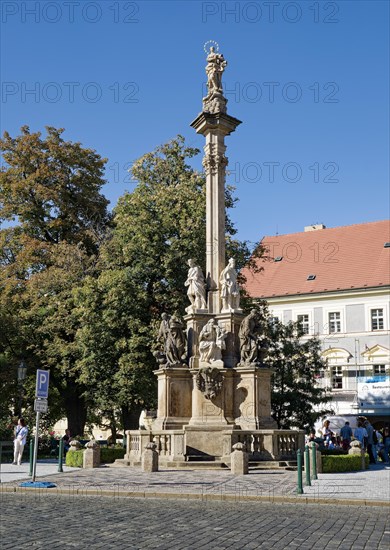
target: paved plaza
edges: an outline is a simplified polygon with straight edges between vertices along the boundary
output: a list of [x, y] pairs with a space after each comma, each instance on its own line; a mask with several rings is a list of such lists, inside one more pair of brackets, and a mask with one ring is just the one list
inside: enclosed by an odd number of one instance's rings
[[[136, 467], [103, 467], [96, 469], [84, 469], [64, 467], [64, 473], [57, 473], [57, 463], [46, 461], [37, 464], [37, 479], [49, 480], [58, 486], [48, 492], [57, 494], [142, 497], [185, 498], [195, 500], [270, 500], [282, 502], [288, 501], [329, 502], [348, 504], [371, 505], [377, 503], [385, 505], [390, 503], [390, 467], [382, 464], [371, 466], [369, 470], [349, 473], [319, 474], [317, 480], [312, 480], [311, 486], [304, 486], [304, 495], [297, 495], [297, 472], [282, 470], [250, 470], [249, 475], [235, 476], [227, 469], [211, 470], [207, 469], [201, 470], [192, 469], [184, 470], [165, 469], [149, 474]], [[26, 463], [19, 467], [3, 463], [1, 473], [1, 491], [20, 491], [19, 482], [28, 479], [29, 465]]]

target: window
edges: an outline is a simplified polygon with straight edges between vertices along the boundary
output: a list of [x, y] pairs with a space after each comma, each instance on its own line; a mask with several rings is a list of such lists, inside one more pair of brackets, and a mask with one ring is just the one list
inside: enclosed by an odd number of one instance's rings
[[383, 309], [372, 309], [371, 312], [371, 330], [382, 330], [384, 327], [384, 320]]
[[374, 365], [373, 370], [373, 374], [376, 375], [381, 375], [381, 376], [385, 375], [385, 365]]
[[341, 323], [340, 312], [331, 312], [328, 314], [329, 332], [330, 334], [334, 333], [341, 332]]
[[335, 389], [342, 389], [343, 386], [342, 381], [342, 367], [340, 366], [336, 366], [332, 368], [332, 388]]
[[305, 314], [303, 315], [298, 315], [297, 318], [298, 323], [301, 329], [304, 334], [309, 334], [309, 315]]

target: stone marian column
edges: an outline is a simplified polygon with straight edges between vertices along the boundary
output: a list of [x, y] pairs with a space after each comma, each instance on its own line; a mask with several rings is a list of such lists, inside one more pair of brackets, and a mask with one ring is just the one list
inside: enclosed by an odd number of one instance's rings
[[223, 96], [222, 81], [222, 74], [227, 63], [222, 54], [217, 53], [211, 47], [207, 59], [206, 73], [208, 80], [208, 94], [203, 100], [203, 110], [190, 125], [198, 132], [206, 137], [206, 144], [204, 148], [205, 155], [203, 161], [206, 179], [206, 278], [209, 290], [208, 299], [208, 312], [217, 315], [221, 310], [221, 306], [219, 286], [219, 277], [226, 265], [225, 252], [225, 179], [228, 160], [225, 154], [225, 137], [231, 134], [241, 122], [237, 119], [227, 114], [226, 109], [227, 99]]

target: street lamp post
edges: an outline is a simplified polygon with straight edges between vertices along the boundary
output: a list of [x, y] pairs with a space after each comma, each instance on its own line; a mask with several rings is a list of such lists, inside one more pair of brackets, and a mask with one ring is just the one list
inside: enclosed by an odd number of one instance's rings
[[23, 383], [26, 377], [27, 371], [27, 366], [23, 359], [21, 361], [18, 366], [17, 370], [18, 384], [18, 393], [19, 397], [18, 402], [18, 415], [20, 418], [21, 414], [22, 405], [23, 393]]

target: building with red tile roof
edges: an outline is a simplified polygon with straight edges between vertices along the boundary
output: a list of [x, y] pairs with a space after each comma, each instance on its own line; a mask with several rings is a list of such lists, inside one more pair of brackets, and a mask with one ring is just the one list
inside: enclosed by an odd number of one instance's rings
[[342, 290], [374, 288], [378, 288], [390, 285], [390, 220], [332, 228], [326, 228], [322, 225], [308, 226], [304, 232], [263, 238], [262, 244], [268, 251], [269, 261], [263, 263], [264, 271], [254, 274], [245, 269], [243, 272], [247, 278], [246, 288], [250, 295], [263, 298], [335, 292]]
[[332, 228], [327, 228], [322, 224], [307, 226], [304, 232], [264, 237], [261, 242], [267, 252], [267, 258], [258, 265], [264, 269], [257, 274], [247, 268], [242, 271], [246, 278], [246, 290], [252, 297], [267, 300], [272, 314], [284, 322], [299, 321], [308, 335], [318, 335], [322, 342], [324, 357], [327, 363], [321, 383], [332, 388], [336, 413], [345, 419], [359, 414], [369, 416], [380, 425], [390, 420], [390, 395], [389, 386], [390, 380], [389, 359], [390, 337], [389, 314], [390, 266], [390, 220], [379, 221]]

